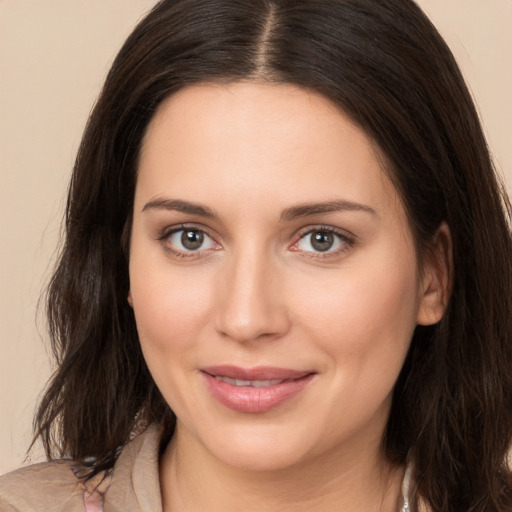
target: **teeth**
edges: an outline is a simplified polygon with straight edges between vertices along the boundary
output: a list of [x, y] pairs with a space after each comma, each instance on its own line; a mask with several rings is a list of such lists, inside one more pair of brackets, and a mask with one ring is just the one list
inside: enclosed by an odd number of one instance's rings
[[266, 387], [276, 385], [285, 381], [280, 379], [268, 380], [249, 380], [235, 379], [223, 376], [215, 376], [216, 379], [220, 381], [225, 382], [232, 385], [243, 387], [249, 387], [247, 386], [256, 387]]
[[271, 386], [279, 384], [284, 381], [283, 380], [279, 380], [275, 379], [276, 380], [269, 380], [251, 381], [251, 385], [254, 387], [260, 387]]

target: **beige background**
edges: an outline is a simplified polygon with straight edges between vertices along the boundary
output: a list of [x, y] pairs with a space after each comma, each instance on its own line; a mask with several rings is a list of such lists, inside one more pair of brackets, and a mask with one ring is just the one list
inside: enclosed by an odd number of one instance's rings
[[[40, 290], [47, 281], [57, 244], [67, 180], [86, 119], [107, 70], [118, 48], [137, 20], [154, 4], [154, 0], [0, 0], [0, 474], [21, 465], [31, 437], [31, 420], [36, 400], [51, 371], [45, 347], [44, 323], [40, 318], [36, 325], [36, 308]], [[512, 0], [419, 0], [421, 5], [441, 31], [454, 51], [477, 101], [498, 168], [512, 190], [512, 153], [510, 133], [512, 122], [511, 92], [512, 88]], [[35, 450], [31, 461], [41, 460], [41, 451]]]

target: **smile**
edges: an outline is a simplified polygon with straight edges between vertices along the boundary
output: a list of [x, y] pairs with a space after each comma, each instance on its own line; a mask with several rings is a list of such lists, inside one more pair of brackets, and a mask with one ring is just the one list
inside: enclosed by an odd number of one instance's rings
[[275, 408], [290, 400], [297, 395], [314, 379], [315, 373], [285, 369], [266, 367], [247, 369], [230, 366], [221, 366], [201, 369], [208, 390], [215, 399], [222, 405], [234, 411], [245, 413], [262, 413]]

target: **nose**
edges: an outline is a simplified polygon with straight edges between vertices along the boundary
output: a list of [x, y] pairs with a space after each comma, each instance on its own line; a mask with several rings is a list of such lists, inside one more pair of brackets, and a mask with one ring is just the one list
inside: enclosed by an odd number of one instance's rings
[[282, 282], [282, 274], [278, 263], [272, 261], [271, 256], [245, 251], [239, 255], [235, 255], [226, 262], [226, 266], [216, 303], [217, 311], [217, 331], [224, 336], [240, 342], [248, 342], [264, 339], [273, 339], [281, 337], [288, 331], [290, 324]]

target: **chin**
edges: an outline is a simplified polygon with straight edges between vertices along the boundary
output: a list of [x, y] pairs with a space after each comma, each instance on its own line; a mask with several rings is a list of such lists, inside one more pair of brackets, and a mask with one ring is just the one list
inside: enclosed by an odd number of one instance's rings
[[238, 470], [250, 472], [264, 472], [284, 470], [294, 466], [300, 462], [303, 456], [298, 447], [272, 441], [267, 441], [263, 439], [253, 439], [249, 442], [239, 443], [235, 443], [227, 441], [224, 446], [220, 445], [216, 445], [213, 455], [227, 465]]
[[260, 425], [261, 428], [242, 426], [231, 426], [221, 431], [217, 435], [210, 431], [204, 436], [198, 435], [202, 445], [208, 450], [213, 457], [226, 465], [243, 471], [254, 472], [276, 471], [292, 467], [304, 459], [307, 451], [312, 448], [304, 444], [304, 436], [302, 432], [293, 433], [290, 430], [268, 425], [264, 426]]

